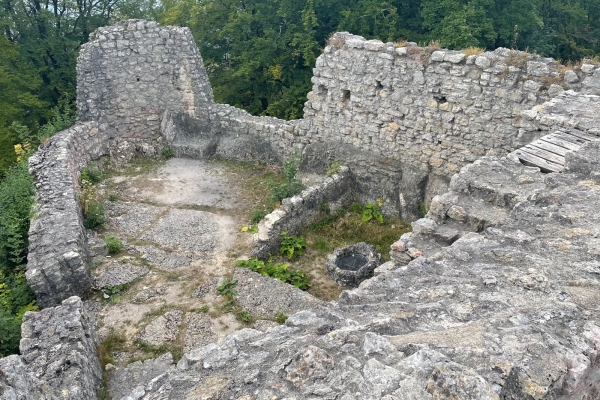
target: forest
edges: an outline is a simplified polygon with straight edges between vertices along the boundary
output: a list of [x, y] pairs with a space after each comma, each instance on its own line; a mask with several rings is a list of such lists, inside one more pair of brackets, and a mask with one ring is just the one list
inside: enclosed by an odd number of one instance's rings
[[34, 189], [26, 167], [27, 157], [43, 140], [74, 123], [76, 79], [75, 67], [79, 50], [96, 28], [130, 18], [152, 19], [164, 25], [188, 26], [192, 32], [202, 55], [212, 84], [216, 101], [245, 109], [255, 115], [267, 115], [287, 119], [301, 118], [304, 102], [311, 85], [312, 67], [332, 32], [344, 31], [385, 41], [412, 41], [424, 46], [435, 40], [444, 48], [461, 49], [473, 46], [488, 49], [505, 47], [533, 52], [568, 62], [600, 55], [600, 0], [239, 0], [0, 0], [0, 236], [0, 356], [15, 352], [18, 343], [20, 319], [26, 310], [35, 309], [34, 297], [26, 286], [24, 274], [27, 252], [27, 233]]

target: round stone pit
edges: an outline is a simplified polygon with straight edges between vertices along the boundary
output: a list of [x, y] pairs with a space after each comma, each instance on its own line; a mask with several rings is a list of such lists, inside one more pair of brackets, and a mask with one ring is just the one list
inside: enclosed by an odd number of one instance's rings
[[356, 287], [364, 280], [373, 276], [373, 272], [380, 264], [380, 255], [374, 246], [361, 242], [341, 248], [336, 248], [333, 253], [329, 255], [326, 264], [326, 272], [338, 285], [346, 287]]

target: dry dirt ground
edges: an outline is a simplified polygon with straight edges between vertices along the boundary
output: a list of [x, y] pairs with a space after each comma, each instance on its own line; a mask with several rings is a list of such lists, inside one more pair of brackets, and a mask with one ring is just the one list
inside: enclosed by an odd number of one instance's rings
[[254, 236], [239, 229], [252, 205], [239, 186], [239, 176], [223, 165], [215, 162], [174, 158], [154, 167], [114, 175], [97, 186], [107, 212], [107, 228], [98, 235], [102, 238], [113, 234], [123, 242], [123, 249], [114, 256], [99, 254], [93, 263], [101, 306], [98, 321], [98, 332], [101, 340], [119, 338], [119, 351], [113, 353], [115, 364], [125, 364], [135, 358], [143, 358], [169, 350], [176, 354], [215, 341], [248, 324], [241, 320], [241, 315], [226, 311], [226, 299], [216, 289], [225, 279], [231, 279], [235, 259], [249, 252]]

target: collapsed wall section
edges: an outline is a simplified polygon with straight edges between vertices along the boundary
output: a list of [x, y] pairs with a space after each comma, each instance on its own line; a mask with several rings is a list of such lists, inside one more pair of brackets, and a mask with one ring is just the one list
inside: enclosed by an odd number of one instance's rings
[[[430, 197], [446, 188], [450, 177], [463, 166], [485, 155], [501, 156], [538, 138], [550, 127], [523, 120], [522, 113], [568, 89], [590, 94], [600, 94], [600, 68], [584, 63], [579, 69], [566, 70], [552, 59], [502, 48], [476, 55], [466, 55], [463, 51], [431, 50], [410, 43], [400, 46], [345, 33], [336, 33], [317, 61], [312, 80], [314, 85], [306, 103], [304, 119], [297, 124], [312, 147], [323, 148], [319, 158], [341, 158], [352, 167], [351, 155], [355, 151], [370, 152], [374, 161], [371, 170], [377, 172], [385, 169], [385, 164], [396, 164], [401, 171], [385, 190], [398, 210], [403, 210], [402, 202], [415, 206], [425, 193]], [[361, 192], [369, 193], [373, 188], [368, 184]], [[408, 217], [413, 210], [404, 209], [403, 216]], [[414, 175], [403, 179], [402, 174]]]

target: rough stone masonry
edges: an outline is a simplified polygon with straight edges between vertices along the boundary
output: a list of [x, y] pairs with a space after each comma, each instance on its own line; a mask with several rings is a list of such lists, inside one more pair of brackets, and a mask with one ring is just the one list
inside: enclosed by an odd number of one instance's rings
[[[553, 60], [505, 49], [469, 56], [461, 52], [422, 49], [409, 43], [401, 47], [344, 33], [334, 35], [316, 65], [303, 120], [289, 121], [253, 116], [229, 106], [215, 104], [201, 58], [189, 30], [132, 19], [112, 27], [100, 28], [82, 48], [78, 63], [78, 125], [51, 138], [32, 159], [30, 166], [38, 189], [39, 217], [32, 222], [27, 278], [42, 306], [52, 306], [89, 288], [85, 237], [77, 194], [80, 169], [88, 162], [108, 154], [115, 159], [154, 154], [169, 144], [178, 155], [280, 162], [298, 148], [304, 148], [302, 166], [308, 170], [322, 170], [336, 158], [349, 165], [360, 201], [370, 201], [382, 196], [386, 213], [415, 217], [418, 199], [446, 192], [452, 174], [483, 156], [501, 156], [559, 126], [571, 126], [599, 135], [600, 66], [585, 63], [577, 70], [563, 71]], [[266, 334], [245, 330], [232, 336], [221, 345], [210, 345], [185, 355], [178, 367], [146, 384], [143, 398], [182, 398], [209, 391], [216, 398], [400, 398], [562, 398], [597, 398], [598, 367], [597, 233], [588, 216], [598, 204], [597, 175], [598, 147], [591, 147], [562, 175], [547, 177], [507, 159], [490, 159], [464, 171], [498, 178], [485, 186], [484, 194], [515, 177], [523, 185], [519, 201], [483, 226], [495, 229], [467, 235], [442, 251], [417, 257], [406, 266], [396, 265], [352, 291], [345, 292], [327, 311], [296, 313], [285, 325]], [[459, 207], [466, 210], [464, 223], [469, 220], [468, 206], [481, 194], [467, 173], [464, 186], [450, 188], [468, 196], [451, 205], [445, 215], [460, 219]], [[93, 370], [83, 369], [84, 382], [96, 382]], [[543, 182], [544, 186], [528, 191], [528, 182]], [[568, 88], [587, 94], [563, 93]], [[41, 374], [41, 386], [50, 379]], [[417, 235], [407, 243], [420, 243]]]

